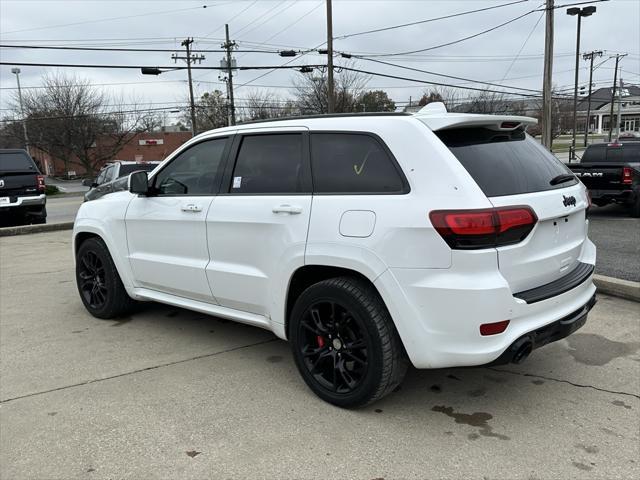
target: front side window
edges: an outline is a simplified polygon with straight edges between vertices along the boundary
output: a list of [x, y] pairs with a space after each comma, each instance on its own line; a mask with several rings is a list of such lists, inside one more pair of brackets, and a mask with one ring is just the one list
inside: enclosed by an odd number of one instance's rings
[[313, 133], [311, 137], [311, 154], [314, 189], [315, 193], [401, 193], [404, 189], [403, 181], [391, 158], [377, 139], [369, 135], [345, 133]]
[[255, 194], [298, 193], [304, 191], [304, 187], [302, 134], [267, 134], [246, 136], [242, 139], [232, 177], [230, 192], [237, 194]]
[[154, 187], [159, 195], [200, 195], [213, 194], [227, 142], [227, 138], [221, 138], [204, 141], [192, 146], [178, 155], [161, 171], [155, 176]]

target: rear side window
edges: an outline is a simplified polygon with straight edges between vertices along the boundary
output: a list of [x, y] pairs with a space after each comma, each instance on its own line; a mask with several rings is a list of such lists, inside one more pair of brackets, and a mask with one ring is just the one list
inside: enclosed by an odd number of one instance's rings
[[232, 177], [230, 192], [234, 194], [272, 194], [297, 193], [304, 192], [303, 143], [301, 134], [268, 134], [243, 136]]
[[5, 171], [35, 171], [37, 170], [33, 162], [27, 154], [22, 152], [2, 152], [0, 155], [0, 170]]
[[559, 175], [572, 174], [570, 170], [535, 140], [522, 130], [508, 132], [496, 131], [484, 128], [462, 128], [434, 132], [452, 152], [488, 197], [512, 195], [564, 188], [577, 183], [577, 179], [551, 186], [551, 180]]
[[581, 163], [619, 163], [640, 162], [640, 144], [635, 144], [630, 143], [615, 146], [601, 145], [596, 145], [588, 147], [581, 160]]
[[393, 160], [379, 141], [370, 135], [346, 133], [312, 133], [311, 138], [311, 155], [314, 186], [315, 193], [403, 193], [405, 189], [403, 180]]

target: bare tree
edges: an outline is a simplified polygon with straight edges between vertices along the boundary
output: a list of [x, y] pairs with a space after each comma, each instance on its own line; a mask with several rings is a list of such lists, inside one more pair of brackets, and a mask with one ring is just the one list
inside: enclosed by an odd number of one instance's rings
[[[316, 70], [310, 74], [306, 74], [297, 77], [293, 80], [296, 103], [302, 114], [320, 114], [328, 112], [328, 90], [327, 73], [324, 69], [320, 71]], [[334, 109], [336, 113], [358, 111], [358, 98], [363, 92], [366, 85], [369, 81], [369, 77], [358, 72], [337, 69], [334, 77], [335, 93]]]
[[[91, 86], [88, 81], [75, 76], [70, 76], [60, 73], [44, 75], [42, 89], [28, 92], [23, 95], [24, 109], [31, 144], [51, 156], [63, 160], [67, 172], [70, 164], [82, 166], [90, 176], [107, 160], [111, 160], [134, 135], [144, 129], [142, 121], [143, 114], [135, 103], [126, 104], [120, 99], [108, 95], [103, 91]], [[14, 111], [19, 112], [17, 98], [12, 105]]]
[[247, 95], [244, 107], [244, 116], [250, 120], [257, 120], [293, 116], [298, 112], [296, 106], [292, 100], [288, 100], [282, 99], [271, 92], [250, 91]]

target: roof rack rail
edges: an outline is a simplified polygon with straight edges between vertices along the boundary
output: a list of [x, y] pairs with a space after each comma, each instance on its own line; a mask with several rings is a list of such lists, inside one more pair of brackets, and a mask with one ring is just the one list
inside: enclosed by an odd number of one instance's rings
[[364, 117], [387, 116], [412, 116], [412, 114], [407, 112], [355, 112], [351, 113], [318, 114], [282, 117], [247, 121], [243, 122], [238, 122], [237, 125], [245, 125], [259, 123], [283, 121], [303, 119], [333, 118], [354, 117]]

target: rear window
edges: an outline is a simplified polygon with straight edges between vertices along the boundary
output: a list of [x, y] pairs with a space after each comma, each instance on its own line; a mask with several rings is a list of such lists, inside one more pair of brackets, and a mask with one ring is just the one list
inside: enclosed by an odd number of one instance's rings
[[0, 152], [0, 170], [5, 171], [35, 171], [37, 170], [32, 160], [26, 153], [20, 152]]
[[563, 188], [577, 183], [577, 179], [551, 186], [551, 180], [560, 175], [572, 173], [569, 169], [535, 140], [521, 129], [509, 132], [496, 131], [485, 128], [463, 128], [459, 129], [442, 130], [434, 132], [452, 152], [488, 197], [514, 195]]
[[601, 145], [594, 145], [587, 148], [581, 159], [581, 163], [619, 163], [640, 162], [640, 143], [636, 144], [623, 144], [615, 146]]
[[141, 163], [139, 164], [124, 164], [120, 166], [119, 174], [119, 178], [125, 176], [126, 176], [135, 171], [150, 171], [154, 169], [158, 164]]

